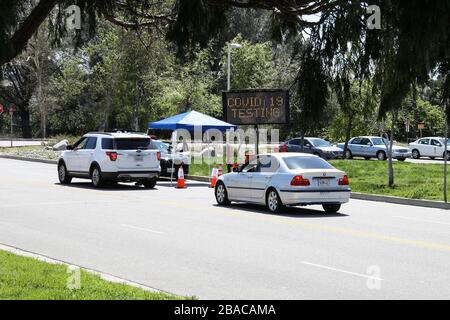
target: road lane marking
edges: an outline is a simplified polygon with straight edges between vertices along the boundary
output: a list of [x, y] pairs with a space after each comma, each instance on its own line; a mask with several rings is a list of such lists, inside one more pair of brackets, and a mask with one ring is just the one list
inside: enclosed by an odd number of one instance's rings
[[380, 281], [383, 281], [384, 279], [377, 277], [371, 276], [366, 274], [362, 274], [345, 270], [331, 267], [313, 263], [304, 261], [302, 261], [302, 264], [313, 266], [320, 268], [334, 271], [352, 275], [365, 278], [368, 279]]
[[159, 234], [166, 234], [165, 232], [153, 230], [145, 228], [134, 226], [126, 224], [122, 224], [123, 227], [129, 228], [141, 231], [149, 232]]
[[413, 221], [424, 222], [438, 224], [446, 225], [450, 225], [450, 223], [433, 220], [431, 220], [416, 218], [400, 216], [392, 216], [395, 218], [399, 218]]
[[[253, 214], [231, 207], [231, 212], [229, 208], [212, 207], [218, 212], [232, 213], [239, 213], [240, 215], [251, 219], [271, 221], [294, 225], [300, 225], [309, 229], [325, 231], [332, 233], [350, 235], [355, 237], [364, 238], [387, 241], [411, 246], [442, 251], [450, 251], [450, 244], [437, 243], [419, 240], [401, 238], [383, 234], [357, 230], [349, 228], [338, 227], [317, 223], [310, 223], [302, 221], [294, 220], [284, 216], [277, 216], [262, 214], [258, 215], [257, 211]], [[185, 203], [181, 204], [175, 203], [171, 203], [170, 206], [175, 207], [184, 208], [182, 209], [190, 208], [208, 213], [211, 213], [211, 207], [198, 206]]]

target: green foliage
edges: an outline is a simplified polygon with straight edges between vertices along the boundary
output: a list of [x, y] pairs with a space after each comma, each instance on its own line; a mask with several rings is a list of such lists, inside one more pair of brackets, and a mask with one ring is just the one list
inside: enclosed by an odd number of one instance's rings
[[[236, 90], [243, 89], [252, 89], [272, 88], [277, 72], [274, 61], [271, 42], [252, 44], [241, 36], [240, 34], [229, 42], [231, 43], [238, 43], [243, 47], [236, 49], [232, 49], [231, 78], [231, 88]], [[227, 59], [228, 47], [224, 46], [222, 57], [223, 73], [226, 77], [227, 71]]]

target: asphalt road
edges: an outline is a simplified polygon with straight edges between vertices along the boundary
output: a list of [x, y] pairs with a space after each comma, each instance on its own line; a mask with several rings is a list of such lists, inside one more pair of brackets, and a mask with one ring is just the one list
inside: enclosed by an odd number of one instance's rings
[[57, 184], [56, 166], [51, 165], [0, 159], [0, 243], [16, 247], [117, 276], [170, 292], [183, 295], [193, 295], [205, 299], [398, 299], [403, 298], [450, 299], [450, 211], [352, 200], [337, 215], [325, 215], [318, 206], [305, 209], [291, 208], [279, 216], [268, 214], [263, 208], [251, 205], [235, 204], [228, 208], [216, 207], [212, 191], [200, 183], [188, 183], [188, 189], [176, 190], [163, 181], [155, 190], [146, 190], [129, 185], [101, 190], [92, 189], [89, 183], [78, 180], [68, 187]]

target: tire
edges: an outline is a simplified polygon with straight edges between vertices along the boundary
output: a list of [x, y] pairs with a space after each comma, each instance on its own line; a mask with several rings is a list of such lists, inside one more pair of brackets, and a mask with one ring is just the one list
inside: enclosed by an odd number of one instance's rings
[[231, 201], [229, 200], [226, 188], [223, 182], [221, 181], [219, 181], [216, 185], [215, 190], [215, 194], [216, 200], [219, 206], [226, 206], [230, 205]]
[[283, 205], [278, 193], [274, 188], [270, 188], [267, 193], [266, 198], [266, 204], [269, 211], [273, 213], [277, 213], [284, 209], [284, 205]]
[[344, 156], [345, 159], [349, 159], [348, 160], [353, 158], [352, 152], [351, 151], [347, 149]]
[[69, 176], [67, 170], [66, 166], [64, 162], [60, 162], [58, 165], [58, 176], [60, 183], [64, 185], [66, 184], [70, 184], [72, 180], [72, 177]]
[[386, 159], [386, 153], [383, 151], [378, 151], [376, 155], [378, 160], [381, 161], [385, 161]]
[[102, 177], [101, 171], [97, 164], [91, 169], [91, 177], [92, 185], [96, 188], [100, 188], [104, 185], [105, 181]]
[[405, 158], [398, 158], [397, 160], [401, 162], [403, 162], [407, 159]]
[[147, 180], [142, 182], [143, 186], [147, 189], [151, 189], [155, 188], [155, 187], [157, 183], [157, 179], [155, 178], [153, 179]]
[[436, 158], [434, 157], [428, 157], [432, 160], [434, 160]]
[[336, 213], [340, 210], [341, 206], [341, 204], [323, 204], [322, 206], [325, 212], [328, 213]]
[[415, 159], [420, 159], [420, 153], [417, 149], [413, 149], [415, 150], [412, 150], [412, 158]]
[[365, 160], [370, 160], [372, 158], [368, 157], [364, 157]]

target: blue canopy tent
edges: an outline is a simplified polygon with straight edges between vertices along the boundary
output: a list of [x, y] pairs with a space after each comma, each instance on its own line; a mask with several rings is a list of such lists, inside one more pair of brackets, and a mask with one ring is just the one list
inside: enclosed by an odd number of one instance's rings
[[[155, 122], [148, 123], [148, 129], [154, 129], [167, 130], [174, 131], [180, 129], [184, 129], [190, 131], [190, 132], [201, 129], [203, 133], [204, 132], [210, 129], [216, 129], [222, 132], [224, 132], [229, 129], [235, 129], [236, 126], [201, 113], [196, 111], [189, 111]], [[173, 173], [173, 169], [174, 161], [172, 161], [172, 166], [171, 183], [172, 185]], [[175, 141], [174, 135], [172, 135], [172, 140]], [[210, 167], [210, 163], [208, 161], [208, 168]]]
[[237, 127], [236, 126], [201, 113], [196, 111], [191, 111], [179, 114], [156, 122], [152, 122], [148, 124], [148, 129], [174, 130], [181, 129], [185, 129], [189, 131], [194, 131], [195, 127], [201, 128], [202, 132], [212, 129], [216, 129], [221, 131], [225, 131], [229, 129], [233, 129]]

